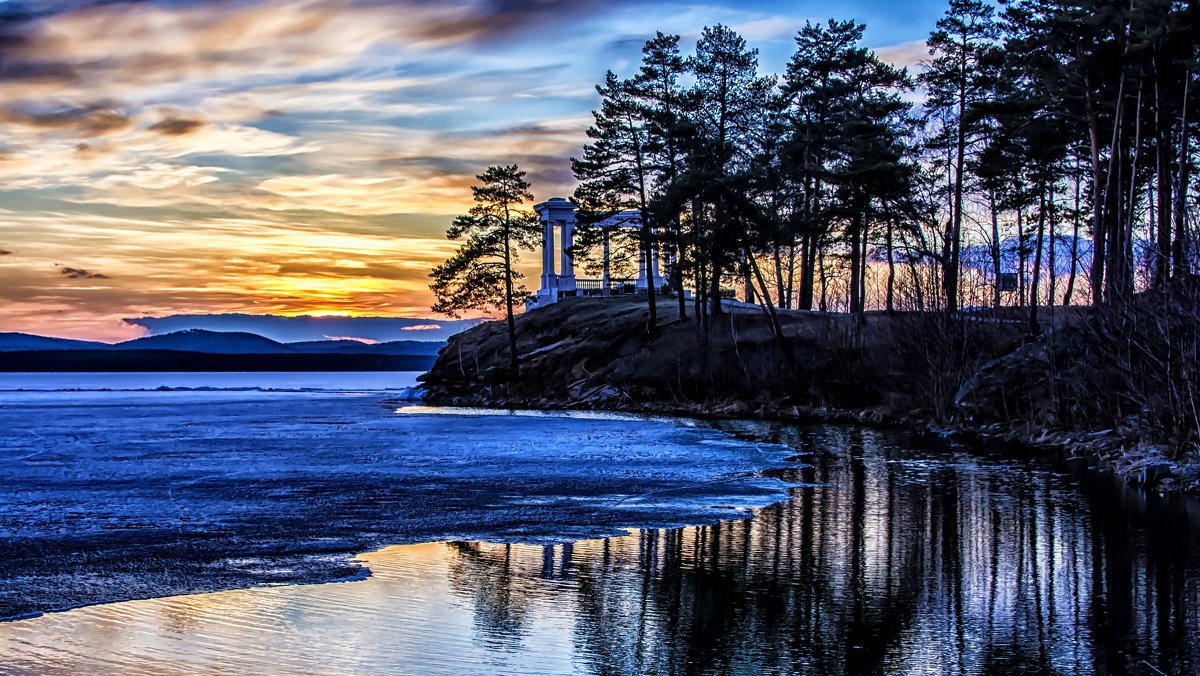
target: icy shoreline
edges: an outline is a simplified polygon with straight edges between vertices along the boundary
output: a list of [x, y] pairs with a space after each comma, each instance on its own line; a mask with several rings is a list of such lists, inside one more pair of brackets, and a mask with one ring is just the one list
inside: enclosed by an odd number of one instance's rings
[[173, 390], [133, 392], [0, 392], [0, 420], [10, 438], [0, 451], [0, 491], [8, 495], [0, 511], [0, 618], [13, 619], [92, 604], [272, 584], [318, 583], [368, 575], [355, 556], [387, 545], [463, 540], [547, 544], [622, 535], [630, 528], [659, 528], [713, 523], [787, 498], [789, 484], [763, 475], [765, 469], [796, 465], [788, 447], [737, 439], [696, 421], [560, 414], [518, 415], [502, 412], [425, 409], [399, 414], [379, 401], [383, 393], [349, 396], [338, 392]]

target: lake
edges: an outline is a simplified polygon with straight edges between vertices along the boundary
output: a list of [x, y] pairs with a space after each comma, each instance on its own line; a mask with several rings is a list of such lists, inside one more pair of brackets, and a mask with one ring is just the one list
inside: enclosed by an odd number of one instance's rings
[[[982, 455], [903, 435], [847, 427], [703, 422], [619, 415], [505, 414], [380, 403], [412, 384], [412, 373], [219, 377], [209, 374], [58, 375], [57, 382], [0, 380], [0, 420], [9, 434], [0, 452], [0, 613], [17, 619], [0, 624], [0, 673], [1046, 673], [1196, 673], [1200, 666], [1200, 505], [1192, 498], [1147, 495], [1079, 465], [993, 454]], [[65, 612], [34, 613], [91, 603]]]

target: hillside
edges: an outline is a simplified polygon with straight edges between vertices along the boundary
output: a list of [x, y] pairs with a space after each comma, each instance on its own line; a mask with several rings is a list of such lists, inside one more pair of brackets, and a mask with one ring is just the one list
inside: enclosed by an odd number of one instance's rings
[[220, 332], [198, 329], [188, 329], [167, 334], [138, 338], [113, 345], [110, 349], [119, 350], [166, 350], [196, 352], [215, 354], [261, 354], [297, 352], [293, 348], [270, 339], [254, 334], [242, 332]]
[[799, 312], [781, 312], [783, 339], [776, 339], [764, 314], [753, 308], [735, 309], [701, 331], [692, 319], [680, 322], [672, 305], [663, 303], [657, 336], [645, 334], [646, 310], [636, 299], [572, 299], [519, 316], [517, 323], [520, 367], [514, 378], [507, 368], [507, 346], [503, 323], [492, 322], [452, 337], [423, 381], [430, 404], [504, 407], [607, 409], [706, 416], [749, 417], [802, 421], [847, 421], [959, 434], [962, 438], [1060, 449], [1092, 456], [1110, 463], [1127, 476], [1168, 487], [1200, 488], [1199, 426], [1188, 397], [1171, 393], [1195, 391], [1196, 306], [1168, 296], [1142, 298], [1133, 311], [1103, 313], [1084, 308], [1057, 309], [1043, 320], [1045, 333], [1032, 339], [1018, 313], [1000, 317], [869, 313], [859, 329], [849, 316]]
[[97, 342], [49, 337], [22, 333], [8, 332], [0, 332], [0, 352], [35, 350], [103, 349], [109, 347], [105, 344]]
[[251, 333], [192, 329], [162, 335], [140, 338], [112, 345], [15, 333], [0, 334], [0, 372], [220, 371], [423, 371], [430, 367], [443, 342], [397, 341], [375, 344], [352, 340], [311, 341], [285, 344]]
[[519, 316], [517, 323], [521, 367], [518, 379], [509, 381], [506, 366], [507, 345], [501, 322], [491, 322], [453, 337], [424, 381], [433, 401], [486, 405], [645, 409], [696, 413], [850, 417], [875, 420], [937, 419], [946, 413], [936, 398], [957, 388], [957, 375], [946, 370], [949, 349], [970, 351], [979, 364], [1012, 349], [1024, 333], [1023, 324], [971, 322], [965, 345], [940, 344], [932, 316], [869, 314], [864, 329], [857, 331], [848, 316], [801, 312], [782, 312], [783, 344], [776, 340], [765, 316], [755, 307], [737, 307], [711, 324], [707, 333], [697, 328], [694, 318], [680, 323], [675, 306], [661, 303], [658, 335], [651, 339], [645, 333], [646, 309], [637, 299], [572, 299]]

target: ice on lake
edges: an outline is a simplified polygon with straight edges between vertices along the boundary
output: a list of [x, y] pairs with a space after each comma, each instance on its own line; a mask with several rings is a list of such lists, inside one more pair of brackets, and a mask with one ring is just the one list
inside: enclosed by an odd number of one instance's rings
[[0, 423], [5, 431], [0, 457], [0, 617], [14, 617], [87, 604], [266, 584], [353, 579], [367, 574], [352, 554], [391, 544], [452, 540], [537, 543], [560, 542], [618, 534], [627, 528], [709, 523], [786, 497], [787, 485], [760, 472], [783, 464], [791, 452], [783, 446], [738, 440], [706, 425], [623, 416], [517, 415], [478, 410], [408, 409], [388, 398], [414, 384], [415, 374], [8, 374], [0, 379]]

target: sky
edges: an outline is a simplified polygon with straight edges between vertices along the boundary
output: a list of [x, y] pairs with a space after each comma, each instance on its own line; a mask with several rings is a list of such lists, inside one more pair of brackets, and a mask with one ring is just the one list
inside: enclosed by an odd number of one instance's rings
[[[526, 170], [537, 200], [571, 195], [570, 156], [579, 154], [597, 99], [593, 87], [609, 68], [625, 76], [636, 70], [642, 43], [656, 31], [679, 34], [688, 51], [705, 25], [728, 24], [759, 49], [763, 73], [781, 73], [794, 46], [792, 38], [806, 20], [855, 19], [867, 23], [866, 42], [888, 60], [909, 66], [925, 56], [923, 40], [946, 6], [938, 0], [813, 2], [577, 0], [368, 0], [100, 2], [0, 0], [0, 330], [113, 341], [144, 335], [145, 327], [122, 321], [127, 317], [220, 313], [411, 317], [429, 317], [428, 271], [455, 248], [443, 235], [452, 217], [470, 208], [473, 178], [491, 164], [516, 163]], [[535, 255], [526, 254], [527, 286], [536, 287]]]

